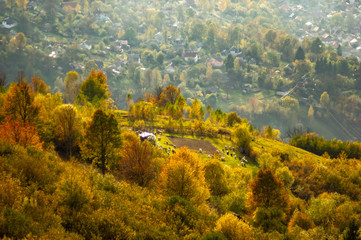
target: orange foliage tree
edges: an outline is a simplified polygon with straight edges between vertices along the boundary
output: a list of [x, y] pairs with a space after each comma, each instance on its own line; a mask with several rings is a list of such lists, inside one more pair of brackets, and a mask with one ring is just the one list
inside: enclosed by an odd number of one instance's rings
[[27, 121], [23, 122], [19, 120], [14, 119], [16, 120], [11, 119], [8, 115], [5, 120], [0, 126], [0, 138], [4, 139], [6, 141], [14, 144], [18, 144], [24, 146], [24, 147], [31, 146], [38, 148], [42, 148], [42, 142], [41, 142], [38, 134], [38, 130], [36, 126], [32, 125], [28, 122]]
[[289, 198], [286, 192], [282, 181], [276, 178], [271, 170], [267, 169], [263, 170], [262, 169], [258, 172], [256, 177], [251, 184], [251, 195], [249, 201], [252, 208], [257, 209], [254, 213], [254, 222], [255, 226], [259, 226], [266, 232], [273, 231], [284, 232], [286, 229], [285, 221], [286, 219], [285, 212], [288, 211]]
[[288, 206], [289, 202], [289, 198], [286, 192], [282, 181], [276, 178], [273, 173], [270, 169], [262, 169], [258, 172], [256, 177], [251, 184], [251, 188], [252, 192], [250, 200], [251, 207], [262, 207], [267, 208], [274, 207], [286, 210]]
[[26, 82], [23, 81], [18, 84], [11, 86], [7, 94], [5, 101], [4, 107], [5, 113], [13, 119], [17, 119], [23, 122], [27, 122], [32, 123], [37, 116], [39, 112], [40, 106], [34, 102], [34, 93]]
[[165, 88], [167, 89], [164, 89], [160, 96], [159, 105], [159, 106], [164, 107], [169, 102], [174, 105], [176, 103], [177, 99], [180, 94], [180, 89], [173, 86], [174, 85], [170, 85]]
[[39, 93], [44, 94], [48, 93], [49, 89], [49, 88], [46, 84], [40, 77], [35, 75], [31, 79], [30, 87], [32, 88], [35, 93]]
[[160, 171], [160, 164], [156, 160], [157, 154], [156, 150], [153, 146], [149, 141], [140, 141], [139, 137], [133, 133], [125, 133], [123, 136], [125, 140], [123, 149], [121, 153], [121, 158], [119, 164], [122, 175], [128, 180], [132, 182], [136, 183], [141, 186], [146, 186], [150, 184]]
[[37, 117], [39, 112], [40, 106], [34, 102], [34, 96], [33, 92], [27, 83], [23, 81], [19, 83], [11, 86], [6, 96], [4, 106], [4, 111], [6, 115], [5, 120], [0, 126], [0, 136], [5, 140], [15, 144], [19, 144], [25, 147], [30, 146], [41, 148], [42, 144], [39, 137], [37, 127], [33, 125]]

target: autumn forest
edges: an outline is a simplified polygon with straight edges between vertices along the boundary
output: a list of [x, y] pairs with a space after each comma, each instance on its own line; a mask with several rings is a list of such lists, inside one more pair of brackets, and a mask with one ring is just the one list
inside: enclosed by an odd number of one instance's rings
[[[361, 240], [361, 137], [360, 133], [361, 65], [358, 54], [359, 29], [357, 13], [361, 10], [359, 1], [327, 1], [270, 0], [266, 1], [212, 0], [159, 1], [85, 0], [68, 1], [56, 0], [0, 0], [0, 174], [0, 239], [170, 239], [291, 240], [295, 239]], [[344, 44], [343, 38], [350, 38], [351, 43]]]

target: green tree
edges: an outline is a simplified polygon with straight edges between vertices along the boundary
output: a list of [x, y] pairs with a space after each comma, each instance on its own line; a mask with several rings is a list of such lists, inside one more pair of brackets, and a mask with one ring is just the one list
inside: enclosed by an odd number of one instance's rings
[[84, 70], [84, 77], [88, 77], [92, 70], [94, 71], [98, 71], [99, 69], [98, 65], [96, 64], [94, 60], [92, 60], [88, 61], [85, 65]]
[[128, 110], [129, 108], [132, 104], [134, 104], [133, 98], [131, 94], [129, 92], [126, 97], [126, 99]]
[[297, 71], [297, 74], [299, 78], [300, 78], [307, 74], [310, 74], [311, 70], [312, 70], [311, 63], [309, 60], [295, 60], [294, 64]]
[[317, 38], [313, 40], [311, 45], [311, 49], [310, 49], [312, 53], [316, 54], [320, 54], [323, 53], [324, 49], [324, 44], [320, 39], [318, 36]]
[[253, 217], [254, 221], [254, 225], [257, 227], [261, 227], [264, 232], [269, 232], [276, 231], [281, 233], [285, 232], [286, 228], [285, 221], [284, 213], [281, 209], [273, 207], [271, 208], [258, 207], [255, 212]]
[[[195, 15], [195, 10], [194, 12], [193, 8], [187, 8], [186, 10], [186, 14], [188, 17], [189, 18], [193, 18]], [[178, 9], [180, 9], [179, 7]]]
[[332, 224], [332, 220], [335, 213], [336, 206], [336, 200], [335, 200], [331, 198], [323, 198], [319, 196], [311, 201], [309, 207], [307, 211], [308, 216], [309, 215], [316, 225], [322, 225], [323, 227], [327, 227], [331, 225]]
[[211, 52], [214, 53], [216, 50], [215, 46], [215, 42], [217, 30], [216, 25], [213, 23], [211, 23], [208, 28], [207, 35], [205, 43], [205, 47]]
[[191, 27], [190, 33], [189, 40], [194, 41], [203, 41], [203, 37], [205, 36], [207, 29], [207, 27], [204, 22], [198, 19], [197, 19], [192, 22]]
[[349, 68], [347, 60], [343, 58], [342, 58], [338, 60], [336, 64], [336, 69], [338, 73], [344, 76], [348, 76], [349, 74]]
[[239, 125], [235, 130], [233, 134], [234, 135], [233, 140], [240, 152], [249, 152], [250, 150], [250, 144], [252, 139], [252, 135], [250, 133], [246, 124], [241, 124], [243, 125]]
[[226, 68], [226, 72], [227, 70], [228, 72], [233, 70], [234, 66], [234, 59], [232, 55], [230, 53], [225, 60], [224, 63]]
[[342, 24], [343, 22], [343, 17], [341, 13], [335, 13], [331, 18], [331, 23], [335, 26], [340, 26], [344, 24]]
[[107, 79], [106, 75], [104, 75], [102, 71], [95, 72], [93, 69], [87, 79], [83, 82], [79, 90], [79, 93], [77, 97], [77, 101], [88, 101], [92, 103], [94, 103], [101, 100], [104, 100], [110, 96], [110, 94], [108, 91]]
[[158, 54], [157, 52], [156, 60], [159, 66], [162, 67], [164, 62], [165, 55], [161, 52], [159, 52]]
[[268, 30], [265, 36], [265, 40], [266, 39], [268, 43], [272, 45], [274, 42], [277, 36], [277, 34], [275, 30], [271, 29], [269, 30]]
[[226, 179], [225, 172], [222, 165], [219, 161], [215, 160], [208, 162], [205, 167], [205, 178], [209, 185], [211, 193], [216, 196], [221, 196], [227, 194], [229, 190], [228, 189]]
[[114, 152], [115, 148], [120, 147], [120, 133], [117, 122], [113, 113], [106, 113], [103, 109], [99, 109], [95, 111], [95, 112], [89, 125], [86, 129], [85, 141], [86, 155], [90, 160], [101, 168], [103, 175], [105, 174], [106, 169], [108, 160]]
[[129, 40], [128, 41], [130, 45], [138, 46], [139, 42], [139, 40], [138, 40], [136, 31], [131, 27], [129, 28], [127, 28], [122, 38], [125, 40]]
[[231, 112], [227, 114], [227, 124], [229, 127], [233, 127], [235, 124], [240, 123], [241, 123], [242, 119], [238, 116], [236, 112]]
[[147, 66], [151, 67], [156, 64], [156, 62], [153, 51], [147, 50], [145, 50], [142, 55], [142, 58], [144, 62]]
[[297, 50], [295, 56], [295, 60], [304, 60], [305, 58], [305, 56], [303, 48], [300, 46]]
[[280, 57], [278, 53], [279, 52], [274, 51], [270, 50], [272, 51], [268, 51], [266, 55], [266, 62], [270, 65], [274, 67], [279, 67], [280, 61]]
[[340, 56], [342, 56], [343, 52], [342, 53], [342, 48], [341, 44], [339, 44], [336, 51], [337, 51], [337, 55]]

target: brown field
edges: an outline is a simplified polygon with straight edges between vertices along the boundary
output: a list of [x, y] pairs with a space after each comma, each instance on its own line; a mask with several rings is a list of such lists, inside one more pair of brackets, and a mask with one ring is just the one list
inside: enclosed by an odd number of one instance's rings
[[211, 143], [208, 141], [192, 139], [187, 138], [183, 138], [177, 137], [167, 136], [168, 139], [178, 148], [180, 148], [184, 146], [188, 147], [189, 149], [198, 151], [201, 147], [203, 153], [211, 154], [215, 154], [218, 149]]

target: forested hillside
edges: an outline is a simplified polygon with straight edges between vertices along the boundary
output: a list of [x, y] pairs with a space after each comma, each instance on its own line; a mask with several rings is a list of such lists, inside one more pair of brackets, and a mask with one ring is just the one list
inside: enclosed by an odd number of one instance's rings
[[360, 4], [358, 0], [335, 1], [262, 0], [258, 1], [220, 0], [151, 0], [73, 0], [0, 0], [0, 238], [5, 239], [297, 239], [361, 240], [361, 119]]
[[[92, 71], [81, 86], [78, 94], [73, 96], [76, 104], [65, 104], [61, 94], [51, 94], [47, 85], [39, 78], [33, 77], [29, 85], [24, 78], [7, 89], [1, 88], [0, 101], [0, 238], [13, 239], [360, 239], [361, 164], [360, 159], [361, 147], [359, 143], [353, 143], [349, 149], [345, 147], [340, 152], [340, 146], [350, 146], [349, 143], [328, 144], [314, 136], [297, 136], [292, 141], [307, 148], [308, 138], [325, 144], [310, 150], [325, 151], [321, 157], [279, 141], [279, 131], [270, 127], [260, 131], [234, 112], [227, 114], [211, 108], [204, 109], [198, 100], [194, 100], [191, 105], [187, 105], [180, 89], [170, 86], [159, 91], [159, 97], [149, 93], [144, 96], [146, 100], [135, 103], [128, 97], [129, 111], [120, 111], [115, 109], [108, 90], [107, 79], [103, 73]], [[197, 140], [207, 145], [212, 144], [213, 148], [190, 150], [186, 147], [179, 148], [171, 141], [175, 138]], [[137, 129], [150, 132], [138, 135]], [[147, 140], [140, 140], [145, 136], [150, 136]]]
[[[73, 1], [51, 0], [47, 1], [27, 0], [5, 0], [0, 2], [1, 35], [0, 48], [0, 66], [1, 78], [8, 86], [22, 74], [29, 79], [35, 75], [44, 80], [53, 93], [63, 93], [65, 103], [73, 103], [71, 90], [76, 92], [92, 70], [102, 70], [107, 77], [114, 104], [120, 109], [127, 110], [127, 96], [131, 95], [134, 101], [141, 100], [146, 92], [156, 93], [156, 87], [165, 87], [170, 84], [180, 88], [188, 104], [197, 98], [205, 108], [208, 104], [215, 109], [219, 108], [225, 112], [234, 111], [247, 118], [258, 128], [271, 125], [281, 130], [281, 138], [290, 139], [296, 129], [307, 132], [307, 128], [329, 139], [360, 140], [360, 107], [361, 71], [359, 59], [360, 53], [360, 1], [298, 1], [294, 0], [244, 1], [229, 0], [139, 1], [100, 1], [78, 0]], [[321, 101], [321, 95], [326, 92], [325, 98]]]

